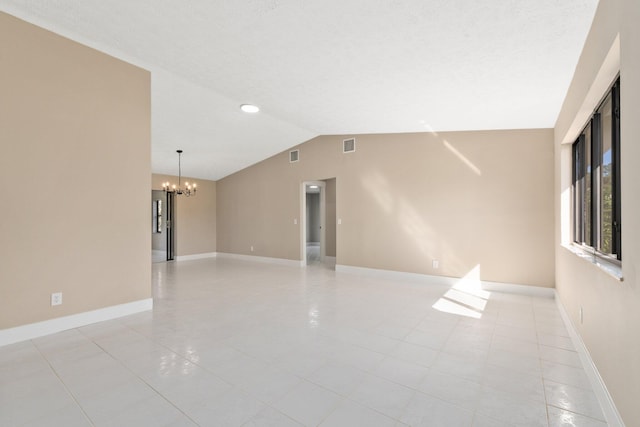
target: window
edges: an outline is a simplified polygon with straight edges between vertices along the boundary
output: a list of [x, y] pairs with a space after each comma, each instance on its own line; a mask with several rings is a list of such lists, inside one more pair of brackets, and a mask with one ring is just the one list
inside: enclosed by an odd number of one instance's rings
[[162, 233], [162, 200], [158, 199], [153, 200], [152, 207], [152, 233]]
[[598, 255], [607, 258], [621, 260], [620, 182], [620, 82], [618, 78], [597, 109], [572, 147], [573, 239], [575, 243], [594, 249]]

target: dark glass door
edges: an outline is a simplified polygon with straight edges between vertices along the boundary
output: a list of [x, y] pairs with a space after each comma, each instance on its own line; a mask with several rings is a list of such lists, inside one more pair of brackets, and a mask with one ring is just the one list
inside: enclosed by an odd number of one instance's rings
[[171, 192], [167, 192], [166, 208], [165, 212], [166, 218], [166, 247], [167, 261], [174, 260], [175, 242], [174, 234], [175, 224], [175, 203], [174, 205], [175, 194]]

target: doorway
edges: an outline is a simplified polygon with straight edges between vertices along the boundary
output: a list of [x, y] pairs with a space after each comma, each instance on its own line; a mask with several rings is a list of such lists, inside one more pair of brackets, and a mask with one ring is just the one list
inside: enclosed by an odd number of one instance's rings
[[307, 265], [320, 263], [322, 262], [325, 248], [323, 244], [324, 239], [322, 235], [324, 230], [323, 229], [321, 199], [322, 187], [319, 185], [307, 185], [306, 190], [306, 219], [306, 259]]
[[152, 190], [152, 207], [151, 211], [152, 217], [152, 240], [152, 262], [162, 262], [174, 259], [175, 240], [174, 239], [174, 218], [175, 210], [173, 193], [168, 193], [162, 190]]
[[331, 267], [335, 267], [335, 245], [336, 239], [335, 216], [335, 178], [331, 179], [315, 181], [306, 181], [302, 183], [301, 204], [301, 254], [304, 265], [325, 265]]

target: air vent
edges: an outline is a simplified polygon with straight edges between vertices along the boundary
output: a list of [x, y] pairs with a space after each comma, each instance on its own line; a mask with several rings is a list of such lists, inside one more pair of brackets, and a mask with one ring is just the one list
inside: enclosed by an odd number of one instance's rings
[[353, 138], [349, 139], [343, 140], [343, 153], [349, 153], [354, 152], [356, 148], [355, 143], [355, 138]]
[[297, 162], [299, 161], [299, 150], [293, 150], [289, 152], [289, 159], [290, 163]]

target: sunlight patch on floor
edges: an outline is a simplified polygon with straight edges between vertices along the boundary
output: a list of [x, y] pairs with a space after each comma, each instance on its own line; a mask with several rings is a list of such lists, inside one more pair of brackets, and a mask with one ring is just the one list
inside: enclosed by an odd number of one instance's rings
[[480, 319], [490, 297], [491, 293], [482, 289], [480, 277], [480, 265], [477, 265], [463, 277], [435, 303], [432, 307], [437, 310], [453, 314]]

